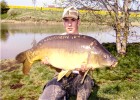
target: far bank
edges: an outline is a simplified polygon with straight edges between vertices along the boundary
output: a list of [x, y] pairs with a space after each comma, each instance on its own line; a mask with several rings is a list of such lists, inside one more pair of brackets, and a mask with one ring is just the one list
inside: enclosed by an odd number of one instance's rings
[[[11, 8], [6, 14], [2, 14], [1, 17], [1, 23], [41, 23], [45, 24], [46, 23], [50, 23], [55, 24], [60, 22], [61, 24], [62, 20], [62, 15], [63, 11], [62, 9], [60, 10], [55, 9], [45, 10], [39, 9], [41, 10], [37, 9], [28, 9], [18, 8], [14, 9], [16, 8]], [[91, 11], [79, 10], [80, 14], [80, 19], [82, 23], [87, 23], [91, 24], [91, 23], [110, 26], [110, 25], [104, 22], [108, 21], [108, 23], [113, 23], [113, 19], [111, 19], [111, 18], [107, 12], [107, 11], [102, 10], [98, 11]], [[134, 12], [132, 13], [131, 11], [129, 21], [132, 25], [140, 26], [140, 13], [134, 13]]]

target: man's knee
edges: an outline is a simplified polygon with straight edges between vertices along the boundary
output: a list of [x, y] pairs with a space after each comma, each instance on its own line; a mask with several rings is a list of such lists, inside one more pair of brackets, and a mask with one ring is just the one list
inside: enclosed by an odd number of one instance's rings
[[89, 97], [91, 93], [92, 89], [92, 88], [94, 85], [94, 81], [88, 76], [87, 75], [84, 81], [82, 85], [81, 83], [78, 87], [77, 92], [77, 100], [87, 100]]
[[[92, 78], [91, 80], [91, 77], [87, 75], [85, 78], [83, 83], [78, 85], [80, 86], [78, 87], [82, 86], [80, 87], [84, 87], [84, 89], [92, 89], [93, 85], [94, 87], [94, 82]], [[84, 76], [79, 75], [77, 79], [78, 80], [80, 80], [81, 81], [83, 77]]]
[[84, 81], [84, 84], [88, 87], [89, 85], [91, 89], [94, 85], [94, 81], [95, 80], [91, 79], [92, 78], [87, 75]]
[[58, 80], [54, 79], [52, 81], [48, 82], [48, 83], [44, 88], [43, 92], [40, 97], [39, 100], [62, 100], [62, 99], [65, 95], [66, 93], [62, 88], [60, 83], [56, 81]]

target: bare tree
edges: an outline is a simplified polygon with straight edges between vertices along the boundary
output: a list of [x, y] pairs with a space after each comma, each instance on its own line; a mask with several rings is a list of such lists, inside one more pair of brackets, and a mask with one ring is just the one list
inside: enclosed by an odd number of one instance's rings
[[[126, 53], [126, 48], [128, 40], [128, 36], [130, 31], [129, 28], [131, 24], [129, 18], [131, 9], [131, 5], [135, 3], [140, 3], [136, 0], [109, 0], [111, 1], [107, 0], [99, 0], [100, 3], [102, 3], [109, 13], [109, 14], [114, 21], [113, 22], [111, 26], [113, 26], [114, 29], [116, 33], [116, 45], [118, 54], [125, 55]], [[114, 13], [111, 13], [112, 12]]]
[[[131, 0], [124, 0], [122, 3], [122, 8], [119, 3], [120, 3], [119, 0], [114, 0], [113, 5], [108, 2], [108, 0], [103, 0], [105, 1], [100, 0], [100, 3], [101, 1], [110, 14], [110, 16], [114, 19], [114, 23], [112, 25], [114, 28], [116, 32], [116, 42], [117, 52], [120, 54], [126, 54], [126, 50], [127, 40], [129, 32], [129, 10], [128, 8], [131, 2]], [[113, 16], [112, 12], [111, 14], [109, 8], [108, 8], [109, 6], [114, 13], [115, 14], [113, 18]], [[121, 14], [120, 16], [118, 15]]]
[[[102, 24], [101, 23], [105, 25], [105, 24], [113, 27], [116, 33], [116, 46], [118, 54], [125, 55], [126, 53], [126, 48], [128, 39], [129, 31], [130, 33], [129, 28], [131, 24], [129, 18], [131, 9], [132, 10], [134, 10], [130, 7], [135, 4], [139, 5], [137, 7], [139, 10], [140, 6], [139, 4], [140, 2], [139, 0], [57, 0], [55, 1], [59, 1], [63, 2], [63, 7], [64, 5], [67, 6], [73, 4], [74, 4], [78, 7], [82, 8], [87, 9], [92, 12], [91, 14], [92, 16], [90, 17], [96, 17], [94, 21], [94, 22], [99, 21], [96, 23], [100, 24], [98, 23]], [[96, 10], [104, 10], [108, 12], [108, 15], [104, 16], [97, 14], [94, 13], [95, 8]], [[109, 20], [104, 20], [105, 18], [104, 17]]]

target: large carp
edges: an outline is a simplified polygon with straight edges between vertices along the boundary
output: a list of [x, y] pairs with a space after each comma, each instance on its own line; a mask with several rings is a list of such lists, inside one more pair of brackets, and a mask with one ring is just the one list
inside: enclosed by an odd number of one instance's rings
[[87, 69], [91, 69], [91, 70], [105, 66], [115, 66], [117, 63], [117, 59], [110, 54], [97, 40], [92, 37], [84, 35], [54, 35], [45, 38], [38, 43], [37, 44], [37, 45], [26, 51], [22, 52], [16, 56], [16, 60], [21, 63], [23, 63], [23, 72], [24, 74], [28, 74], [31, 67], [35, 60], [42, 60], [47, 59], [47, 62], [52, 65], [52, 66], [63, 70], [58, 74], [58, 81], [64, 76], [71, 72], [72, 71], [81, 68], [82, 65], [86, 65]]

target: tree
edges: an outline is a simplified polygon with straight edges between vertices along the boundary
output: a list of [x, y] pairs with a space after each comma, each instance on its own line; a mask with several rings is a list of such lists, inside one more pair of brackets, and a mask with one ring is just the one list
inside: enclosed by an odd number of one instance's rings
[[[112, 22], [112, 26], [113, 26], [116, 33], [116, 42], [117, 52], [122, 55], [126, 54], [126, 48], [128, 39], [129, 31], [130, 23], [129, 18], [131, 9], [130, 8], [131, 3], [132, 5], [132, 0], [121, 0], [123, 1], [118, 0], [114, 0], [110, 1], [113, 3], [111, 3], [107, 0], [100, 0], [101, 3], [102, 1], [102, 3], [110, 14], [111, 18], [113, 18], [114, 22], [113, 24]], [[110, 10], [114, 12], [112, 13], [110, 12], [109, 7], [112, 9]], [[133, 2], [137, 2], [134, 0], [133, 0]], [[113, 15], [114, 14], [116, 15]]]
[[1, 8], [1, 14], [8, 13], [6, 12], [10, 9], [9, 8], [7, 4], [4, 0], [3, 0], [0, 2]]
[[[128, 8], [130, 3], [131, 3], [131, 0], [124, 0], [122, 7], [118, 6], [121, 4], [119, 4], [119, 0], [114, 0], [114, 1], [113, 5], [108, 2], [107, 0], [103, 1], [100, 0], [100, 3], [101, 1], [110, 14], [111, 17], [113, 17], [112, 12], [111, 14], [108, 7], [112, 8], [111, 9], [111, 11], [113, 11], [115, 15], [114, 22], [112, 25], [113, 26], [115, 31], [116, 31], [116, 42], [117, 52], [122, 55], [123, 53], [123, 55], [126, 54], [126, 50], [127, 40], [129, 32], [129, 12]], [[119, 13], [120, 11], [121, 15], [119, 17]]]
[[[92, 17], [94, 16], [96, 20], [94, 20], [94, 22], [98, 21], [97, 24], [101, 24], [108, 25], [114, 28], [114, 29], [116, 33], [116, 46], [118, 54], [123, 55], [127, 54], [126, 53], [126, 49], [128, 38], [129, 32], [129, 28], [131, 24], [129, 18], [131, 9], [132, 10], [134, 9], [130, 7], [134, 6], [133, 5], [137, 6], [137, 10], [139, 10], [140, 8], [140, 1], [138, 0], [55, 0], [57, 1], [55, 2], [60, 1], [63, 3], [63, 6], [67, 6], [73, 4], [74, 4], [78, 7], [86, 9], [87, 9], [90, 11], [87, 13], [91, 12]], [[94, 12], [95, 8], [97, 10], [104, 10], [108, 12], [108, 14], [103, 16], [95, 13]], [[104, 20], [104, 18], [105, 17], [109, 20]]]

